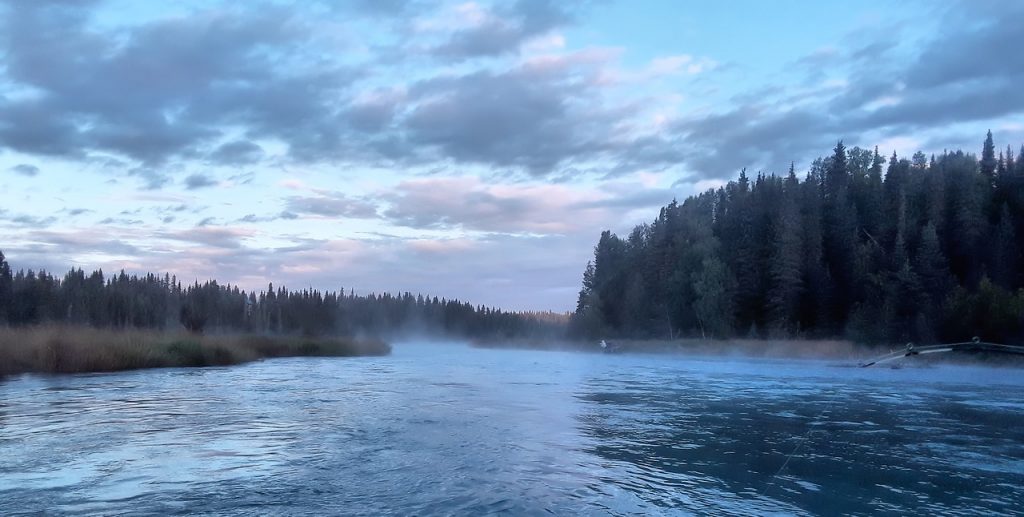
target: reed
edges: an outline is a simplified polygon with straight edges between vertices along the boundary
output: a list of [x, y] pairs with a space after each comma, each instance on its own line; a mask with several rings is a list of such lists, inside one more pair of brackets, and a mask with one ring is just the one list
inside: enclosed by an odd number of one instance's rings
[[0, 376], [23, 373], [68, 373], [101, 372], [164, 367], [195, 367], [239, 364], [265, 358], [299, 356], [365, 356], [390, 354], [390, 346], [379, 340], [361, 340], [337, 337], [312, 338], [293, 336], [201, 335], [178, 332], [163, 332], [131, 329], [119, 330], [73, 326], [45, 325], [20, 328], [0, 328]]

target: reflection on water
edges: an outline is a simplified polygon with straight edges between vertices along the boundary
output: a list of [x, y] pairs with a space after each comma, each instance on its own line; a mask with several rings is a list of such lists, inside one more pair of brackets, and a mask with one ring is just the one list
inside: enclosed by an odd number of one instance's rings
[[960, 367], [866, 371], [812, 362], [759, 362], [481, 350], [435, 345], [405, 345], [386, 358], [276, 360], [229, 368], [154, 370], [113, 374], [16, 378], [0, 384], [0, 513], [137, 513], [442, 514], [648, 514], [881, 513], [929, 515], [937, 513], [1011, 514], [1024, 506], [1024, 381], [1015, 371]]

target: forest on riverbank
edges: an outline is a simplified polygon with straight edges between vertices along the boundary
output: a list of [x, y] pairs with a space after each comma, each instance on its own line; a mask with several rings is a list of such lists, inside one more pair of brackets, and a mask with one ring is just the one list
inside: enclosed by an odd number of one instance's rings
[[1019, 236], [1024, 235], [1024, 145], [1016, 156], [1010, 147], [998, 154], [990, 131], [983, 143], [981, 157], [958, 151], [929, 156], [919, 152], [908, 159], [893, 155], [886, 160], [876, 149], [847, 148], [839, 141], [830, 156], [816, 159], [801, 180], [792, 165], [787, 175], [759, 173], [751, 179], [744, 169], [735, 181], [662, 208], [653, 223], [639, 225], [625, 238], [603, 231], [586, 270], [570, 330], [573, 336], [674, 339], [682, 337], [841, 338], [870, 343], [955, 341], [977, 336], [990, 341], [1018, 342], [1024, 335], [1024, 256]]
[[0, 326], [24, 327], [49, 324], [80, 326], [103, 329], [143, 329], [165, 331], [187, 330], [194, 334], [204, 333], [318, 337], [327, 336], [398, 338], [405, 336], [446, 338], [491, 339], [536, 337], [564, 334], [565, 318], [558, 314], [510, 312], [451, 299], [442, 299], [409, 293], [357, 295], [351, 291], [291, 290], [269, 284], [266, 290], [247, 291], [212, 280], [184, 284], [171, 274], [130, 275], [124, 272], [107, 276], [101, 269], [90, 273], [74, 267], [61, 278], [48, 272], [21, 269], [14, 273], [0, 251]]

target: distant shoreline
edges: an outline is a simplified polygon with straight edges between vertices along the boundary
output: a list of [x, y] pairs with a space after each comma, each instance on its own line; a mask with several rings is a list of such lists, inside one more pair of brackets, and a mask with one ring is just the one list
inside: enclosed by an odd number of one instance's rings
[[476, 340], [473, 345], [480, 348], [516, 348], [608, 353], [681, 354], [714, 355], [740, 355], [758, 357], [801, 358], [830, 358], [855, 359], [888, 352], [890, 347], [858, 344], [843, 340], [799, 340], [741, 339], [719, 340], [691, 338], [674, 340], [656, 339], [605, 339], [606, 347], [600, 347], [601, 340], [568, 340], [555, 342], [540, 340]]
[[[671, 340], [607, 339], [605, 348], [600, 347], [600, 341], [562, 341], [558, 342], [535, 340], [475, 341], [470, 344], [476, 348], [499, 349], [517, 349], [547, 351], [565, 351], [616, 355], [621, 354], [646, 354], [757, 358], [770, 359], [827, 360], [848, 362], [852, 365], [858, 365], [888, 353], [903, 350], [906, 345], [896, 345], [861, 344], [844, 340], [740, 339], [720, 340], [707, 340], [696, 338]], [[931, 356], [917, 356], [874, 368], [899, 367], [907, 362], [922, 364], [933, 364], [937, 362], [963, 364], [967, 363], [999, 366], [1024, 367], [1024, 360], [1018, 356], [1010, 356], [979, 353], [973, 354], [951, 353]]]
[[275, 357], [314, 356], [336, 357], [379, 356], [391, 354], [391, 346], [381, 340], [334, 337], [273, 336], [236, 334], [226, 335], [203, 335], [184, 332], [164, 332], [128, 329], [121, 330], [71, 326], [35, 326], [18, 328], [0, 328], [0, 377], [28, 373], [56, 374], [105, 372], [168, 367], [197, 367], [235, 365]]

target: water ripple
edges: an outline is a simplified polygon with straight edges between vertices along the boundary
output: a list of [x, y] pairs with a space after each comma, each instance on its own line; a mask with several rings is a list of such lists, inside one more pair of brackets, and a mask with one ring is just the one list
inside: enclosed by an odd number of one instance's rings
[[297, 358], [267, 361], [229, 368], [181, 369], [49, 377], [25, 376], [0, 383], [0, 514], [269, 514], [563, 515], [788, 514], [1013, 514], [1024, 505], [1024, 382], [1013, 372], [947, 367], [868, 372], [811, 362], [758, 362], [477, 350], [449, 346], [405, 345], [386, 358], [344, 359]]

